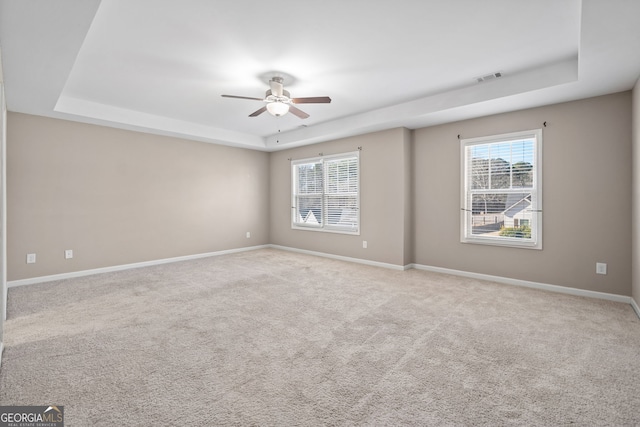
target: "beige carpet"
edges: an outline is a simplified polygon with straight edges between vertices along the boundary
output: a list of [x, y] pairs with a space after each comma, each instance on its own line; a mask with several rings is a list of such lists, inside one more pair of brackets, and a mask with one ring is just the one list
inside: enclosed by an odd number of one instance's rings
[[640, 321], [629, 305], [552, 293], [415, 270], [402, 272], [268, 249], [10, 289], [5, 353], [0, 373], [0, 405], [65, 405], [66, 426], [197, 426], [232, 425], [282, 426], [355, 425], [529, 425], [640, 425]]

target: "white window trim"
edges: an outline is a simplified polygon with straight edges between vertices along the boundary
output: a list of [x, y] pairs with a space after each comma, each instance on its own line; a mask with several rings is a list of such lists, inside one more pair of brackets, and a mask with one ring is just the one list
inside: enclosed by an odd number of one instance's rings
[[[354, 235], [360, 235], [360, 184], [361, 180], [360, 155], [358, 150], [353, 152], [344, 153], [294, 160], [292, 160], [290, 165], [291, 175], [291, 229], [310, 231]], [[334, 160], [342, 158], [349, 158], [356, 157], [358, 164], [357, 199], [357, 208], [356, 212], [357, 226], [355, 230], [351, 230], [338, 226], [331, 225], [327, 223], [327, 212], [323, 205], [322, 220], [322, 225], [295, 223], [296, 213], [296, 195], [295, 190], [296, 182], [296, 178], [293, 167], [299, 164], [304, 164], [318, 162], [324, 162], [328, 160]], [[323, 183], [322, 198], [324, 204], [324, 175], [325, 171], [323, 165]]]
[[[461, 160], [460, 167], [461, 179], [460, 202], [460, 242], [465, 243], [501, 246], [541, 250], [543, 233], [542, 224], [542, 152], [542, 129], [531, 130], [488, 136], [464, 139], [460, 139], [460, 156]], [[476, 145], [509, 141], [532, 137], [536, 139], [534, 158], [535, 167], [533, 176], [536, 202], [534, 214], [532, 218], [532, 240], [524, 241], [519, 238], [515, 238], [471, 235], [471, 215], [468, 215], [469, 206], [467, 206], [468, 200], [466, 192], [468, 185], [467, 178], [466, 152], [465, 148], [471, 145]]]

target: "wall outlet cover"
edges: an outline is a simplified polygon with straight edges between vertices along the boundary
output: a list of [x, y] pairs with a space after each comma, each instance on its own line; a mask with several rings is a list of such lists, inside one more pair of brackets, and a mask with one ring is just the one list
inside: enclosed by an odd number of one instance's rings
[[599, 274], [606, 275], [607, 273], [607, 264], [598, 262], [597, 264], [596, 262], [596, 273]]

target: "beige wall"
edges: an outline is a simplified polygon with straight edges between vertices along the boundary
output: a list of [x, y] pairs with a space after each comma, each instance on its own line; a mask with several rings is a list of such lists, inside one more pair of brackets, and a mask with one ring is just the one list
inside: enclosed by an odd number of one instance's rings
[[2, 356], [3, 346], [4, 320], [6, 320], [7, 310], [7, 282], [6, 247], [6, 115], [7, 117], [1, 62], [0, 64], [0, 363]]
[[[7, 128], [8, 266], [9, 280], [13, 280], [259, 245], [269, 243], [269, 153], [222, 146], [9, 112]], [[37, 264], [26, 264], [26, 253], [37, 253]], [[64, 249], [74, 250], [74, 259], [64, 260]], [[251, 232], [251, 239], [246, 238], [246, 231]]]
[[[631, 252], [632, 136], [631, 91], [606, 96], [409, 131], [399, 128], [269, 153], [265, 153], [13, 113], [8, 116], [8, 272], [12, 280], [270, 243], [401, 266], [412, 263], [631, 296]], [[461, 244], [459, 240], [460, 166], [458, 133], [464, 138], [539, 128], [545, 121], [543, 149], [543, 251]], [[361, 234], [356, 236], [291, 229], [291, 160], [354, 151], [361, 147]], [[608, 263], [608, 275], [595, 275], [596, 261]], [[37, 264], [26, 265], [25, 254], [37, 252]], [[63, 249], [74, 249], [74, 260], [64, 260]], [[635, 142], [637, 146], [638, 108], [634, 111]], [[638, 301], [638, 280], [633, 287]]]
[[640, 78], [636, 83], [632, 93], [632, 130], [633, 152], [633, 179], [632, 186], [633, 192], [632, 201], [633, 205], [632, 214], [632, 292], [632, 296], [636, 303], [640, 305]]
[[413, 218], [413, 176], [412, 161], [413, 151], [412, 132], [405, 128], [403, 131], [403, 147], [404, 151], [403, 155], [404, 171], [403, 183], [404, 215], [404, 252], [403, 265], [408, 265], [414, 263], [414, 244], [413, 231], [414, 227]]
[[[410, 234], [410, 196], [408, 186], [410, 165], [410, 132], [406, 129], [399, 128], [271, 153], [271, 244], [321, 252], [402, 266], [410, 263], [411, 253]], [[359, 236], [291, 229], [291, 167], [289, 159], [298, 159], [314, 157], [321, 153], [325, 155], [356, 151], [362, 146], [360, 154], [360, 178], [361, 232]], [[362, 241], [368, 241], [368, 249], [363, 248]]]
[[[629, 230], [631, 219], [631, 93], [624, 92], [611, 95], [420, 129], [414, 133], [415, 261], [420, 264], [616, 294], [631, 295], [631, 239]], [[459, 242], [460, 182], [460, 147], [457, 135], [467, 138], [541, 128], [546, 120], [547, 125], [543, 130], [543, 251], [464, 244]], [[595, 275], [595, 262], [607, 262], [608, 275]]]

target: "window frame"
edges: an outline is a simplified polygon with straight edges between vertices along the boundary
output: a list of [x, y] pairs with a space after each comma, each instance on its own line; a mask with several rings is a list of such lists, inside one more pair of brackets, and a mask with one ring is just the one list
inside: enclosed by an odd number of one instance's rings
[[[360, 158], [360, 151], [329, 155], [321, 155], [316, 157], [300, 159], [291, 161], [291, 228], [295, 230], [315, 231], [333, 233], [355, 235], [360, 235], [360, 183], [361, 179]], [[357, 167], [357, 188], [355, 196], [355, 227], [347, 227], [328, 223], [329, 215], [327, 207], [327, 198], [338, 197], [335, 193], [331, 193], [327, 191], [327, 168], [325, 168], [325, 163], [349, 159], [355, 158]], [[300, 195], [297, 191], [297, 180], [298, 176], [297, 169], [298, 165], [311, 164], [318, 163], [322, 164], [322, 187], [320, 193], [313, 193], [321, 198], [321, 215], [320, 224], [297, 222], [297, 199]]]
[[[460, 200], [460, 243], [464, 243], [542, 250], [543, 223], [542, 218], [542, 155], [543, 137], [542, 128], [523, 131], [465, 139], [460, 139], [460, 171], [461, 177]], [[470, 194], [475, 194], [469, 188], [470, 174], [468, 168], [467, 148], [480, 145], [486, 145], [517, 141], [527, 139], [534, 139], [533, 160], [533, 183], [531, 189], [532, 214], [530, 223], [531, 229], [531, 239], [524, 239], [516, 237], [492, 236], [485, 236], [472, 233], [472, 208]], [[516, 189], [511, 188], [505, 189], [504, 193], [517, 193]], [[494, 189], [498, 192], [503, 189]], [[529, 192], [528, 186], [525, 192]]]

